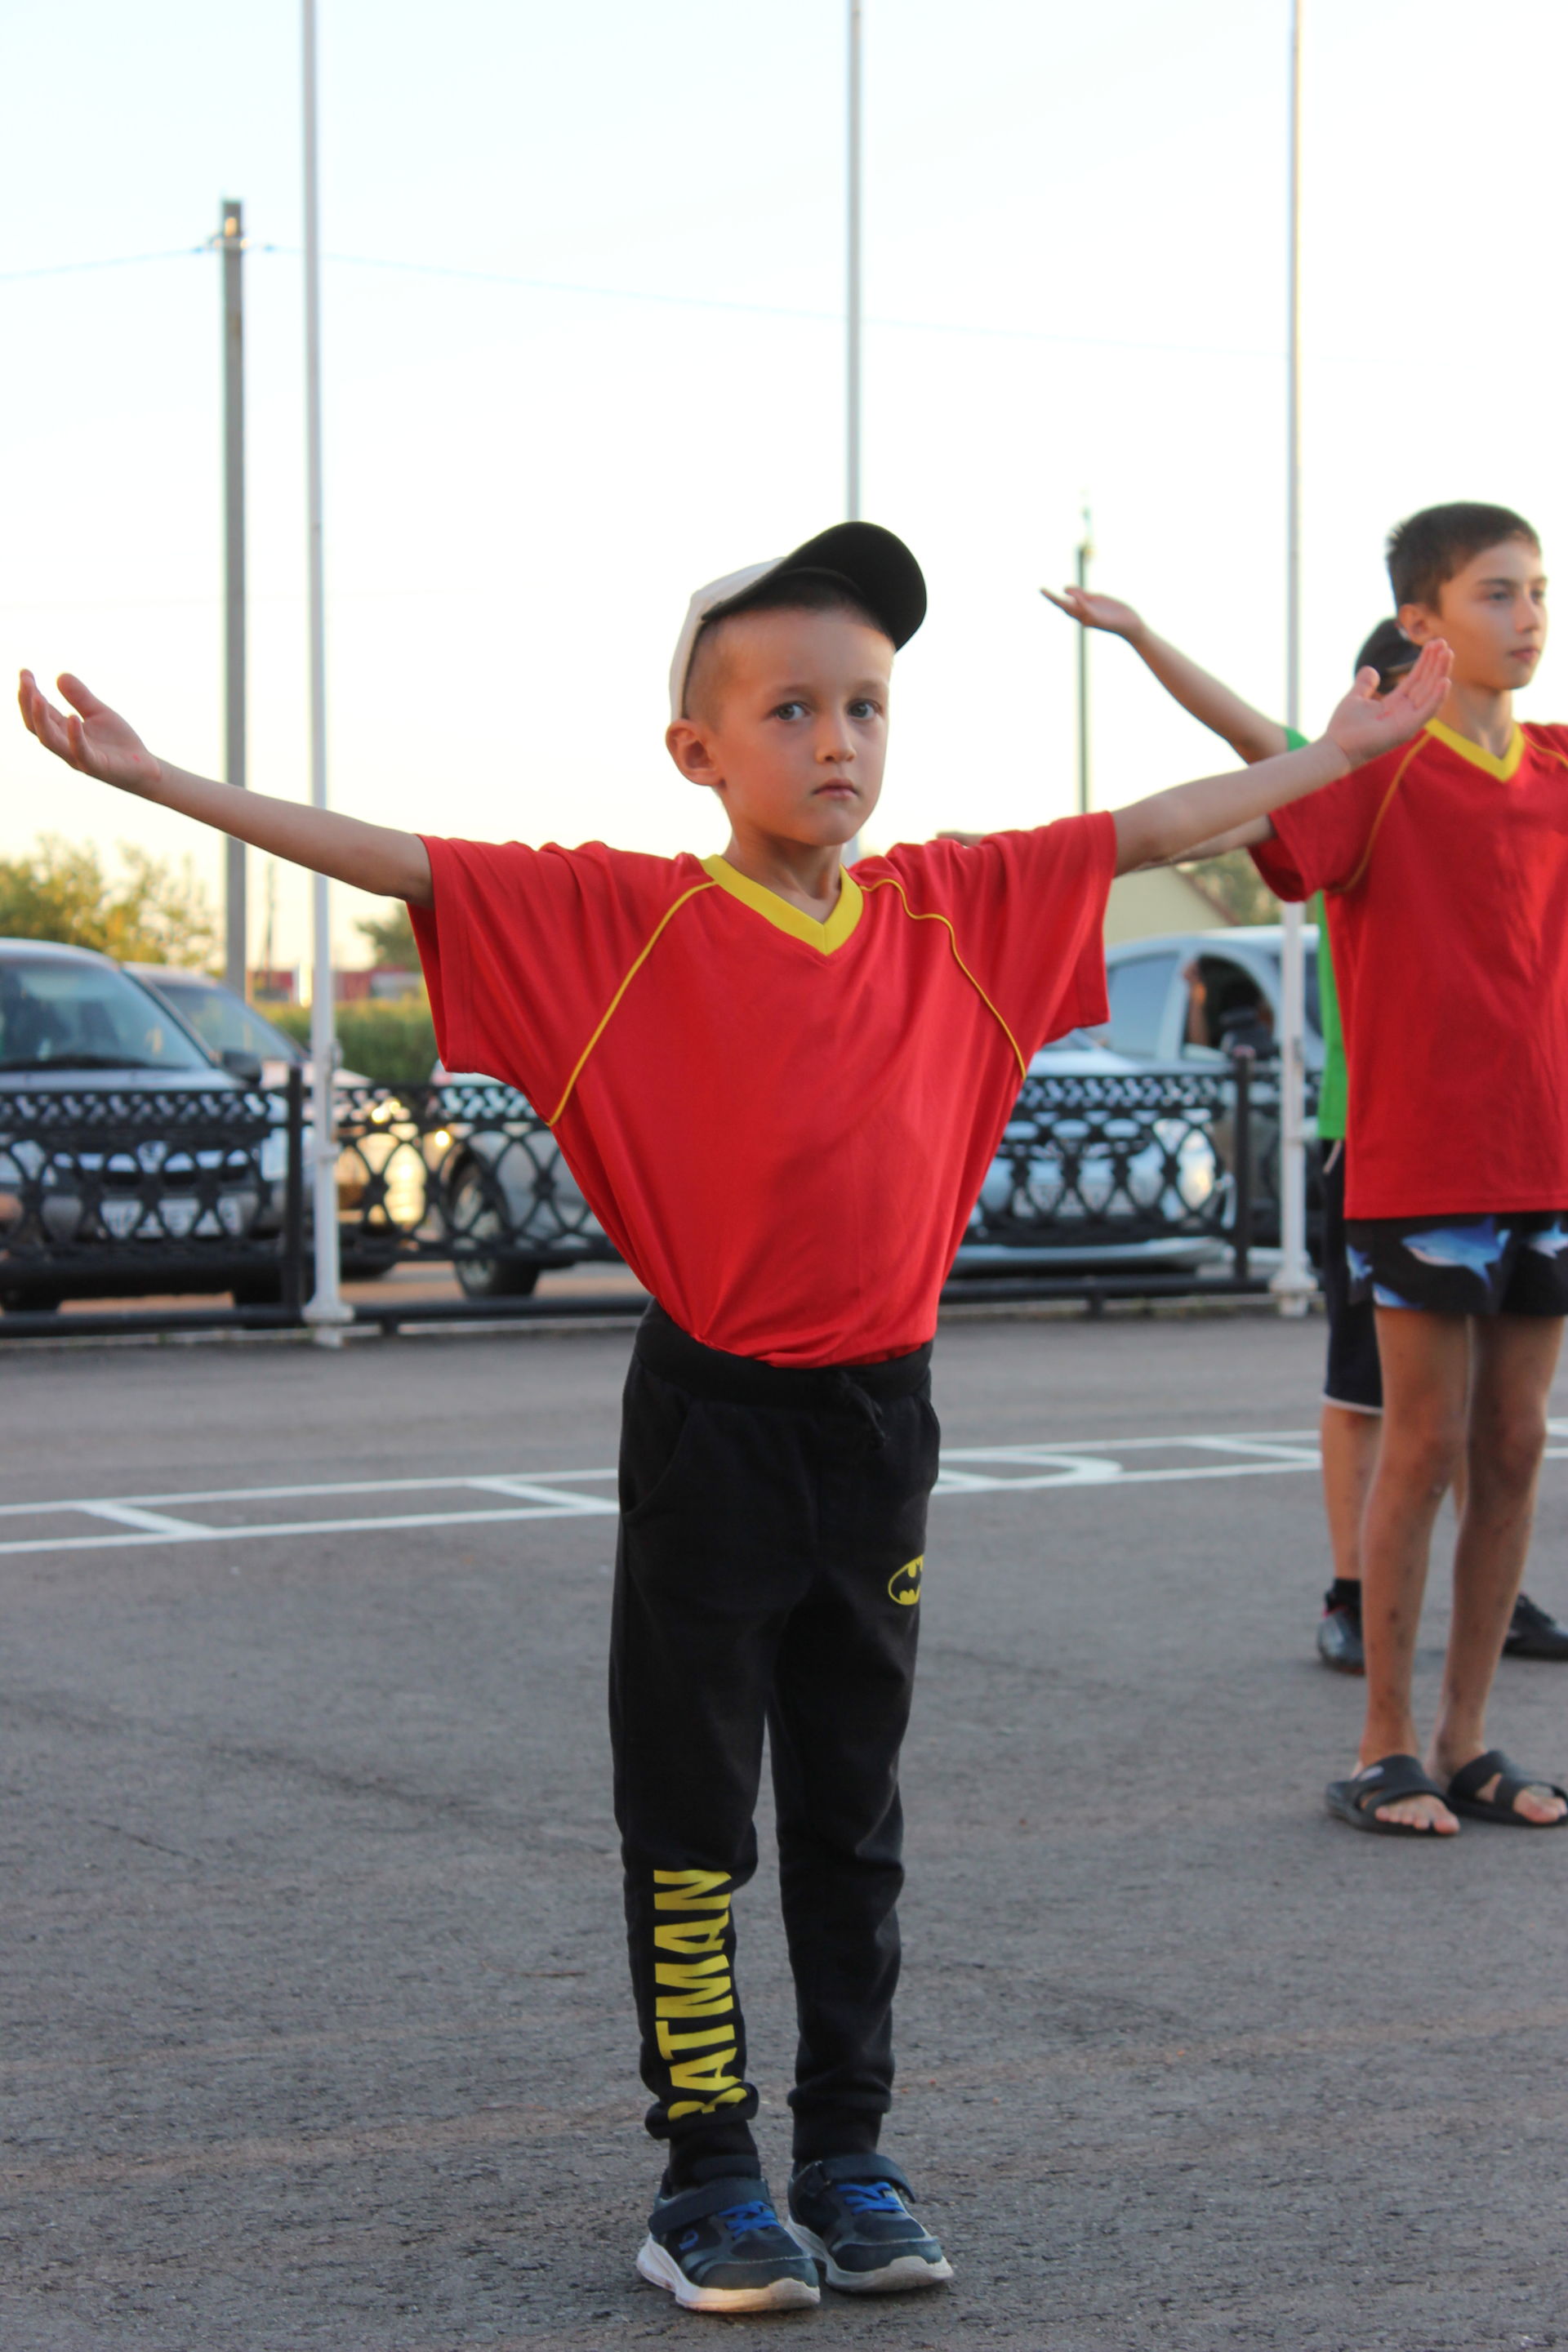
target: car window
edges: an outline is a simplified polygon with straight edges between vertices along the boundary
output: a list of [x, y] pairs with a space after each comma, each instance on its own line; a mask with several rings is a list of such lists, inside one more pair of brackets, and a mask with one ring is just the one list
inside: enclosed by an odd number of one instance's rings
[[1187, 1013], [1184, 1026], [1183, 1051], [1188, 1057], [1203, 1058], [1244, 1045], [1263, 1057], [1275, 1051], [1275, 1014], [1268, 994], [1258, 973], [1247, 964], [1226, 954], [1204, 952], [1194, 958], [1184, 971], [1188, 988]]
[[1121, 960], [1108, 966], [1107, 978], [1110, 1006], [1110, 1022], [1099, 1035], [1112, 1050], [1132, 1055], [1153, 1056], [1159, 1053], [1163, 1015], [1178, 958], [1173, 951]]
[[0, 960], [0, 1069], [17, 1071], [78, 1068], [142, 1068], [163, 1071], [208, 1070], [211, 1064], [152, 994], [115, 968], [51, 958], [9, 957]]
[[162, 974], [146, 983], [169, 1003], [216, 1055], [237, 1050], [267, 1061], [303, 1059], [295, 1043], [227, 989], [209, 985], [173, 973]]

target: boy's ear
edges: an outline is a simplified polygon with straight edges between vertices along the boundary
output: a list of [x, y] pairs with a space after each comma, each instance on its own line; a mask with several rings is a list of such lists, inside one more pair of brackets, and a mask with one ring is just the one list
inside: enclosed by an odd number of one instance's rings
[[1402, 633], [1413, 643], [1421, 646], [1442, 635], [1443, 624], [1439, 614], [1425, 604], [1411, 603], [1401, 606], [1396, 614], [1397, 624]]
[[672, 723], [667, 730], [666, 743], [670, 756], [685, 779], [700, 786], [717, 789], [723, 782], [722, 772], [711, 753], [705, 731], [692, 720], [682, 719]]

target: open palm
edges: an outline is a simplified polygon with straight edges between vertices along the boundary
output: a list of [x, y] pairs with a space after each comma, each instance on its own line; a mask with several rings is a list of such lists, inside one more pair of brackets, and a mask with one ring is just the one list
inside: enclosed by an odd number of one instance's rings
[[1438, 638], [1426, 644], [1415, 666], [1394, 689], [1379, 698], [1377, 671], [1363, 667], [1333, 714], [1325, 731], [1356, 767], [1406, 741], [1437, 714], [1447, 691], [1452, 657], [1448, 646]]
[[1118, 599], [1070, 585], [1058, 593], [1044, 587], [1039, 591], [1046, 599], [1085, 626], [1131, 638], [1143, 627], [1141, 617], [1135, 609]]
[[145, 791], [159, 776], [160, 765], [128, 723], [71, 674], [62, 674], [57, 682], [62, 695], [72, 707], [70, 713], [57, 709], [43, 694], [30, 670], [21, 672], [18, 700], [24, 722], [43, 746], [73, 768], [108, 783], [135, 792]]

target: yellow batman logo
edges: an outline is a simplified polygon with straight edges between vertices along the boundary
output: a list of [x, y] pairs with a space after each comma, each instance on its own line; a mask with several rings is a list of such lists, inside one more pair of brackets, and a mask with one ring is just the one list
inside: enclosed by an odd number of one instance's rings
[[890, 1580], [888, 1588], [889, 1597], [900, 1605], [911, 1607], [920, 1602], [923, 1560], [922, 1554], [900, 1569]]

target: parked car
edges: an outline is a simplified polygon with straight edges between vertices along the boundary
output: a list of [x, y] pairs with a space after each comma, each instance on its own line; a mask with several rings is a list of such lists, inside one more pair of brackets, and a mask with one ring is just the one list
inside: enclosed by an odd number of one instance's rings
[[[1275, 1049], [1282, 1003], [1282, 929], [1278, 926], [1247, 926], [1118, 942], [1106, 950], [1110, 1020], [1092, 1034], [1102, 1045], [1135, 1064], [1177, 1064], [1224, 1066], [1233, 1043], [1247, 1042], [1266, 1060]], [[1303, 1050], [1308, 1073], [1321, 1072], [1323, 1057], [1316, 956], [1317, 927], [1304, 926], [1306, 1023]]]
[[454, 1270], [466, 1297], [489, 1298], [530, 1295], [545, 1267], [616, 1255], [547, 1127], [496, 1125], [498, 1115], [531, 1123], [536, 1115], [520, 1092], [479, 1074], [448, 1074], [437, 1062], [431, 1081], [443, 1088], [444, 1126], [430, 1139], [433, 1176], [444, 1224], [454, 1238], [480, 1246], [455, 1256]]
[[[1024, 1096], [980, 1192], [953, 1268], [957, 1276], [1159, 1267], [1168, 1272], [1193, 1271], [1225, 1255], [1215, 1229], [1225, 1171], [1205, 1117], [1158, 1116], [1143, 1130], [1136, 1118], [1060, 1107], [1044, 1120]], [[1037, 1052], [1030, 1065], [1030, 1077], [1097, 1078], [1142, 1074], [1142, 1065], [1079, 1030]], [[1150, 1233], [1151, 1220], [1171, 1225], [1169, 1233]], [[1201, 1217], [1209, 1230], [1192, 1229]]]
[[[1106, 950], [1110, 1021], [1095, 1033], [1108, 1046], [1141, 1066], [1225, 1067], [1236, 1045], [1250, 1045], [1258, 1058], [1250, 1149], [1255, 1241], [1267, 1248], [1279, 1243], [1278, 1182], [1279, 1134], [1278, 1099], [1269, 1083], [1278, 1064], [1278, 1041], [1282, 1011], [1282, 929], [1279, 926], [1246, 926], [1120, 942]], [[1304, 1061], [1310, 1102], [1324, 1065], [1315, 925], [1304, 927]], [[1308, 1158], [1308, 1227], [1310, 1246], [1316, 1252], [1321, 1231], [1321, 1196], [1315, 1158]], [[1228, 1169], [1235, 1155], [1228, 1120], [1215, 1128], [1215, 1142]]]
[[132, 961], [123, 966], [177, 1015], [216, 1059], [237, 1054], [253, 1062], [268, 1086], [283, 1085], [291, 1065], [309, 1068], [309, 1057], [300, 1045], [225, 983], [204, 972], [186, 968]]
[[[284, 1164], [282, 1132], [264, 1133], [256, 1150], [182, 1147], [178, 1135], [147, 1139], [132, 1152], [56, 1154], [14, 1118], [0, 1153], [0, 1303], [12, 1309], [52, 1308], [64, 1297], [153, 1286], [230, 1288], [220, 1248], [210, 1249], [215, 1278], [202, 1277], [198, 1250], [226, 1238], [237, 1243], [277, 1232]], [[98, 1102], [132, 1090], [155, 1089], [172, 1095], [249, 1097], [264, 1118], [253, 1061], [237, 1069], [213, 1056], [168, 1007], [111, 960], [89, 950], [28, 940], [0, 940], [0, 1118], [9, 1099], [44, 1095], [80, 1104], [89, 1121]], [[89, 1221], [100, 1227], [106, 1252], [124, 1242], [147, 1252], [145, 1275], [134, 1265], [112, 1281], [98, 1270], [77, 1278], [58, 1260], [43, 1276], [7, 1278], [6, 1237], [20, 1229], [25, 1187], [43, 1191], [42, 1226], [51, 1243], [70, 1245]], [[179, 1266], [159, 1267], [160, 1254]], [[200, 1248], [181, 1252], [186, 1237]]]
[[[350, 1279], [375, 1278], [386, 1273], [396, 1259], [398, 1233], [417, 1230], [428, 1209], [423, 1154], [398, 1129], [397, 1106], [390, 1100], [376, 1104], [368, 1119], [369, 1131], [348, 1143], [339, 1155], [336, 1173], [342, 1270]], [[199, 971], [137, 962], [124, 967], [167, 1005], [226, 1066], [244, 1076], [254, 1075], [272, 1089], [284, 1087], [290, 1066], [300, 1066], [309, 1088], [313, 1066], [305, 1048], [222, 982]], [[371, 1084], [362, 1074], [341, 1067], [334, 1069], [334, 1087], [342, 1093]]]
[[[1213, 1234], [1190, 1230], [1223, 1180], [1222, 1166], [1203, 1118], [1156, 1118], [1130, 1150], [1125, 1118], [1055, 1116], [1047, 1127], [1021, 1105], [984, 1186], [954, 1269], [960, 1276], [1155, 1265], [1172, 1272], [1197, 1267], [1224, 1255]], [[445, 1088], [443, 1129], [429, 1139], [444, 1218], [453, 1235], [488, 1246], [454, 1260], [458, 1280], [469, 1297], [495, 1297], [530, 1294], [544, 1267], [614, 1253], [548, 1129], [496, 1124], [498, 1115], [533, 1120], [524, 1097], [477, 1074], [450, 1076], [437, 1065], [433, 1078]], [[1142, 1066], [1079, 1032], [1044, 1049], [1031, 1063], [1031, 1075], [1091, 1078], [1138, 1073]], [[1186, 1218], [1189, 1231], [1150, 1234], [1150, 1222]]]

